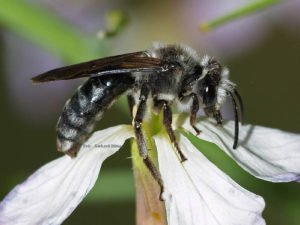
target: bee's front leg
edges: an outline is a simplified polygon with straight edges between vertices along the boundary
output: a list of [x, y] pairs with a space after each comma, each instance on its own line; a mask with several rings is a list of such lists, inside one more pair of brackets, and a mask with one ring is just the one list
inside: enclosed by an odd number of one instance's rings
[[220, 110], [214, 109], [216, 108], [204, 108], [204, 110], [205, 114], [209, 117], [213, 117], [216, 121], [217, 124], [215, 125], [222, 126], [223, 122], [223, 118]]

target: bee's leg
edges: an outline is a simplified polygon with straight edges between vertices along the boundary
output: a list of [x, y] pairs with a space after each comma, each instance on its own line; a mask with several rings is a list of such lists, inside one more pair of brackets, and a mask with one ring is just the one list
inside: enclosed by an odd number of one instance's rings
[[144, 85], [141, 90], [138, 107], [134, 119], [134, 130], [138, 148], [140, 156], [142, 157], [145, 164], [151, 173], [153, 177], [157, 182], [160, 187], [160, 200], [162, 200], [162, 195], [164, 191], [163, 181], [159, 172], [150, 158], [149, 158], [147, 145], [144, 136], [143, 132], [141, 128], [141, 124], [142, 124], [146, 109], [146, 102], [149, 94], [149, 90], [147, 86]]
[[213, 114], [214, 119], [216, 120], [217, 124], [218, 125], [222, 126], [223, 122], [223, 118], [220, 110], [215, 110]]
[[133, 114], [133, 109], [135, 105], [135, 100], [133, 96], [132, 95], [128, 95], [127, 98], [128, 104], [130, 111], [130, 112], [132, 119], [134, 115]]
[[190, 117], [190, 124], [193, 128], [195, 131], [197, 136], [199, 135], [201, 131], [195, 126], [196, 121], [196, 117], [197, 113], [199, 110], [199, 101], [196, 94], [194, 93], [191, 95], [192, 99], [192, 103]]
[[204, 108], [204, 110], [205, 114], [209, 117], [213, 117], [216, 120], [217, 124], [217, 125], [222, 126], [223, 122], [223, 118], [220, 110], [216, 110], [215, 108]]
[[154, 103], [158, 108], [163, 110], [163, 123], [165, 127], [171, 141], [174, 145], [177, 152], [181, 161], [182, 162], [186, 160], [188, 160], [182, 152], [176, 139], [176, 137], [174, 131], [172, 127], [172, 112], [169, 106], [167, 101], [161, 100], [153, 100], [155, 101]]

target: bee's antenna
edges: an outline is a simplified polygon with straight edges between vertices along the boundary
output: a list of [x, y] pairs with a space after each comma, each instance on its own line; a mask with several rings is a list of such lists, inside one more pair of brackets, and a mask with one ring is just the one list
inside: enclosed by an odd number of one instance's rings
[[235, 124], [235, 129], [234, 140], [233, 149], [236, 149], [238, 143], [239, 129], [239, 119], [238, 108], [236, 100], [234, 97], [234, 94], [236, 93], [229, 92], [228, 93], [230, 96], [232, 100], [234, 110]]
[[237, 104], [238, 102], [238, 106], [240, 110], [240, 120], [243, 125], [244, 121], [244, 107], [243, 102], [241, 96], [237, 90], [235, 88], [233, 91], [234, 98], [235, 96], [238, 101]]

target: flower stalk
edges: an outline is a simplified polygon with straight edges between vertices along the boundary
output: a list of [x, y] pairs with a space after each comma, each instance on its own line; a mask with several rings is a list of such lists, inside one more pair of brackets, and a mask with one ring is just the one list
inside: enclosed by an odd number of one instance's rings
[[[140, 156], [136, 141], [132, 139], [131, 144], [131, 151], [133, 167], [135, 181], [136, 193], [136, 224], [143, 225], [166, 225], [166, 217], [164, 207], [164, 203], [161, 201], [159, 201], [160, 187], [154, 179], [149, 171], [146, 167], [141, 156]], [[155, 146], [152, 141], [152, 136], [156, 133], [160, 126], [159, 120], [159, 116], [152, 115], [150, 122], [143, 122], [142, 127], [143, 125], [144, 134], [146, 138], [148, 148], [148, 153], [151, 159], [154, 163], [158, 169], [157, 154]]]

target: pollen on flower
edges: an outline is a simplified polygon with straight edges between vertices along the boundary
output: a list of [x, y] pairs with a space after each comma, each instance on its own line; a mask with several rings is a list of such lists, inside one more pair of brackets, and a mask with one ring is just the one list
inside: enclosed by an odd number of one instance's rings
[[163, 221], [162, 220], [162, 219], [159, 213], [155, 212], [152, 212], [152, 217], [159, 222]]

